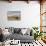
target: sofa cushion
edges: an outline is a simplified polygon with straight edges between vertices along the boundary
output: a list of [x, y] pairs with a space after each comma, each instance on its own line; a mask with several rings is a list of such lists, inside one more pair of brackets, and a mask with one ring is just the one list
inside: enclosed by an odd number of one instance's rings
[[[34, 41], [34, 37], [32, 36], [27, 35], [23, 35], [15, 33], [16, 34], [12, 34], [8, 37], [12, 40], [12, 39], [19, 40], [20, 40], [20, 42], [32, 42], [33, 39]], [[23, 41], [23, 40], [24, 40], [25, 41]]]

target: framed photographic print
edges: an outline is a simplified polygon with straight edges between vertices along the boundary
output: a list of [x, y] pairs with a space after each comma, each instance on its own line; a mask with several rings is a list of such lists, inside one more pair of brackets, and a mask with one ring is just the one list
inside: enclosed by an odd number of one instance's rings
[[8, 11], [7, 16], [8, 20], [12, 21], [16, 20], [20, 20], [21, 18], [21, 12], [19, 11]]

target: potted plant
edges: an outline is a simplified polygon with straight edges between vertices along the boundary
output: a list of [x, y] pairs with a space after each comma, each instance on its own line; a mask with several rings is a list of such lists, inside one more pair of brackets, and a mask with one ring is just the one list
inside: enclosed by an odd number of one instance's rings
[[41, 38], [42, 34], [43, 33], [38, 31], [39, 28], [37, 27], [32, 27], [35, 32], [34, 35], [34, 39], [35, 41], [38, 37]]
[[[34, 40], [36, 40], [37, 37], [38, 37], [38, 33], [37, 30], [38, 30], [38, 27], [32, 27], [34, 32]], [[37, 33], [36, 32], [37, 32]]]

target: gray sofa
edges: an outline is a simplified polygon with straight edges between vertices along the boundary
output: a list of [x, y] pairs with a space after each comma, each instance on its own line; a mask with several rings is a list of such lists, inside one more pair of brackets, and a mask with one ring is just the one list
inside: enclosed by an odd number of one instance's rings
[[[20, 40], [21, 43], [28, 43], [33, 42], [34, 38], [31, 34], [31, 36], [27, 34], [27, 33], [23, 35], [21, 32], [21, 29], [23, 28], [9, 28], [9, 32], [12, 33], [8, 36], [4, 38], [6, 39], [10, 38], [10, 40], [15, 39], [16, 40]], [[30, 33], [32, 33], [31, 31]]]

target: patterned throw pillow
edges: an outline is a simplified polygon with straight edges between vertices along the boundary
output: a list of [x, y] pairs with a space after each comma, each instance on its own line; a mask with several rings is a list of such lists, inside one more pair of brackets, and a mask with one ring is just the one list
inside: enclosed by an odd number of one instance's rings
[[14, 27], [9, 27], [8, 32], [12, 33], [13, 35], [14, 31]]
[[20, 33], [21, 29], [22, 28], [14, 28], [14, 33]]

